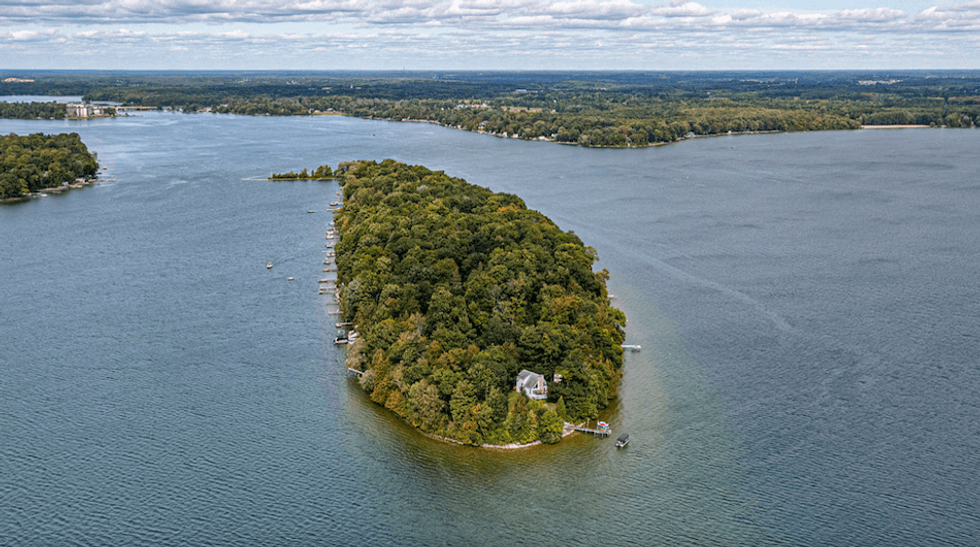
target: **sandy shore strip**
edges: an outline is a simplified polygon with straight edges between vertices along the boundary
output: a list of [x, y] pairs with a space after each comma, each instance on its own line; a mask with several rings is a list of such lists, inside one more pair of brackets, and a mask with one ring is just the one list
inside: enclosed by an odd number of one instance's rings
[[[480, 448], [499, 449], [505, 450], [525, 448], [531, 447], [542, 443], [539, 439], [526, 444], [514, 443], [503, 445], [494, 445], [484, 444], [480, 446]], [[575, 425], [566, 422], [563, 427], [562, 438], [563, 438], [575, 432], [574, 429]], [[577, 425], [580, 427], [585, 425], [584, 423]]]

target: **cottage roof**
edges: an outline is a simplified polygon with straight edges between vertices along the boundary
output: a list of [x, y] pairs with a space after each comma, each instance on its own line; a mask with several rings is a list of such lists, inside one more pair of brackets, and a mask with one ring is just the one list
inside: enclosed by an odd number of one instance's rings
[[534, 379], [542, 377], [538, 374], [523, 368], [517, 377], [517, 382], [523, 385], [527, 384], [529, 380], [533, 383]]

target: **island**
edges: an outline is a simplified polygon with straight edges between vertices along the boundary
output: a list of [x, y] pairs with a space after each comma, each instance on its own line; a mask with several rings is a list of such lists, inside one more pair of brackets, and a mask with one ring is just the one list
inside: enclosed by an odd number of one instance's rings
[[0, 137], [0, 200], [6, 202], [17, 201], [46, 192], [57, 192], [91, 183], [97, 177], [99, 165], [94, 154], [90, 153], [77, 133], [50, 135], [37, 133], [24, 136], [13, 134]]
[[592, 271], [597, 252], [513, 195], [493, 191], [424, 167], [387, 160], [342, 163], [337, 169], [344, 200], [334, 219], [340, 238], [336, 246], [337, 288], [344, 325], [351, 325], [345, 363], [370, 398], [429, 435], [473, 446], [510, 446], [560, 442], [565, 422], [575, 423], [594, 418], [616, 395], [622, 377], [625, 313], [611, 306], [606, 286], [608, 271]]

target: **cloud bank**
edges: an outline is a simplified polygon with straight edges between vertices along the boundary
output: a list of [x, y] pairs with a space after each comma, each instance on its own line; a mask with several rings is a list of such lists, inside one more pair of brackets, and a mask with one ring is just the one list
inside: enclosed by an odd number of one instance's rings
[[[183, 68], [203, 68], [221, 62], [224, 68], [281, 68], [261, 64], [273, 59], [290, 64], [289, 68], [356, 68], [342, 63], [368, 63], [363, 68], [530, 68], [849, 68], [889, 64], [904, 68], [980, 68], [980, 1], [931, 7], [915, 14], [884, 7], [815, 11], [715, 10], [693, 1], [677, 0], [651, 5], [632, 0], [453, 0], [435, 3], [416, 0], [6, 0], [0, 7], [0, 57], [27, 62], [46, 60], [50, 68], [61, 58], [74, 65], [78, 57], [98, 54], [133, 68], [140, 58], [145, 68]], [[327, 53], [346, 54], [345, 58], [327, 58]]]

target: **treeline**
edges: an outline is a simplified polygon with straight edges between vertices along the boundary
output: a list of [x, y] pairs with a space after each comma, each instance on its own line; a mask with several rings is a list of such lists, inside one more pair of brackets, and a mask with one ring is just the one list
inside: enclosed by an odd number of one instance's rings
[[38, 133], [25, 136], [12, 134], [0, 137], [0, 200], [21, 197], [45, 188], [52, 188], [75, 182], [78, 178], [87, 179], [94, 178], [98, 172], [98, 163], [82, 141], [77, 133], [50, 135]]
[[292, 171], [285, 173], [275, 173], [270, 176], [270, 180], [321, 180], [334, 178], [333, 169], [328, 165], [323, 165], [311, 170], [304, 169], [298, 173]]
[[[474, 445], [560, 441], [563, 422], [593, 418], [616, 394], [622, 374], [625, 315], [610, 305], [606, 287], [607, 271], [592, 272], [596, 252], [512, 195], [493, 192], [442, 173], [390, 161], [343, 163], [338, 169], [345, 201], [335, 219], [341, 238], [335, 249], [343, 319], [356, 324], [360, 334], [348, 349], [347, 366], [364, 372], [359, 382], [372, 399], [424, 431]], [[548, 403], [533, 401], [514, 390], [516, 375], [525, 368], [549, 379]]]
[[784, 132], [856, 129], [863, 125], [918, 125], [960, 127], [980, 126], [980, 102], [970, 98], [945, 99], [932, 97], [906, 98], [828, 99], [770, 98], [754, 94], [697, 98], [674, 96], [657, 97], [625, 96], [609, 93], [574, 94], [554, 92], [534, 94], [511, 94], [503, 97], [468, 99], [412, 99], [398, 100], [347, 96], [240, 99], [231, 100], [214, 108], [217, 113], [288, 115], [335, 114], [400, 121], [428, 121], [455, 128], [513, 138], [548, 140], [585, 146], [625, 147], [674, 142], [688, 137], [751, 132]]
[[0, 102], [0, 118], [9, 119], [64, 119], [66, 116], [66, 108], [65, 104], [48, 102], [14, 103]]
[[333, 113], [366, 118], [412, 121], [424, 120], [455, 128], [520, 139], [541, 139], [584, 146], [629, 147], [671, 142], [690, 137], [733, 133], [852, 129], [865, 125], [917, 125], [959, 127], [980, 127], [980, 73], [975, 71], [809, 72], [779, 71], [737, 72], [563, 73], [447, 72], [351, 72], [215, 73], [156, 73], [56, 74], [18, 88], [61, 93], [85, 91], [85, 99], [115, 101], [128, 105], [168, 107], [190, 112], [205, 110], [222, 113], [287, 116]]
[[587, 146], [626, 147], [672, 142], [691, 136], [715, 135], [731, 132], [835, 130], [859, 128], [860, 122], [824, 108], [785, 105], [762, 107], [747, 101], [736, 103], [726, 99], [685, 101], [631, 97], [624, 101], [613, 102], [609, 97], [546, 95], [544, 102], [539, 98], [508, 97], [484, 100], [399, 100], [354, 98], [346, 96], [312, 98], [264, 99], [260, 102], [245, 99], [229, 102], [213, 109], [218, 113], [261, 114], [264, 110], [277, 115], [298, 115], [334, 113], [358, 117], [406, 121], [428, 121], [455, 128], [520, 139], [540, 139]]

